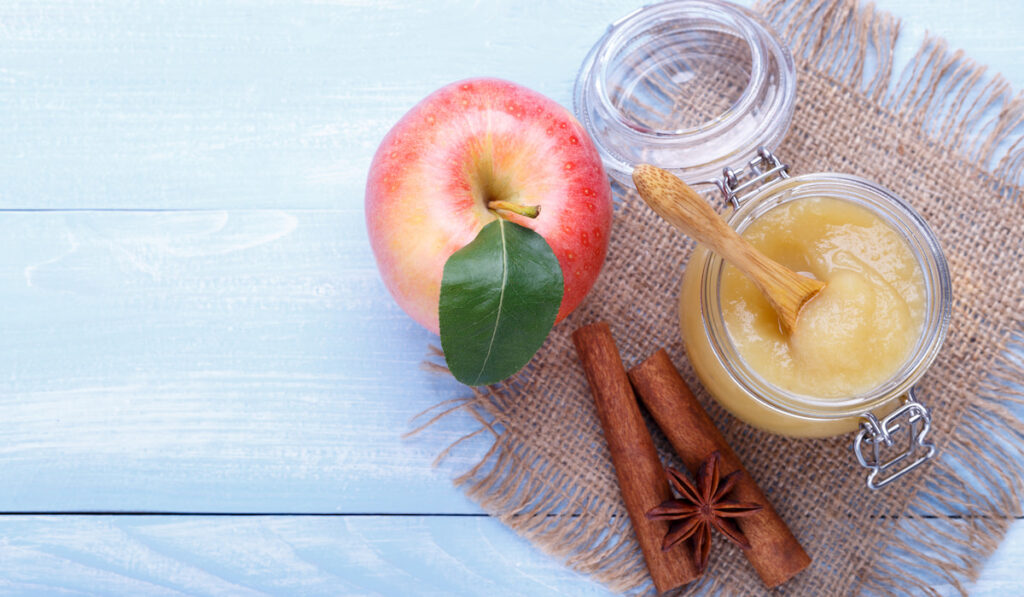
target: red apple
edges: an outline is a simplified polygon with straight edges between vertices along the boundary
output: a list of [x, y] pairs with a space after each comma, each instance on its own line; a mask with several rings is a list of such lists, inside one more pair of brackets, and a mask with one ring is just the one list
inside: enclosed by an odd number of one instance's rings
[[[548, 242], [559, 262], [564, 277], [564, 295], [556, 321], [560, 321], [580, 304], [594, 283], [605, 258], [612, 216], [611, 190], [598, 153], [581, 125], [566, 109], [540, 94], [513, 83], [494, 79], [475, 79], [449, 84], [430, 95], [406, 113], [384, 138], [371, 164], [365, 198], [366, 218], [372, 248], [386, 286], [402, 308], [425, 328], [439, 333], [438, 306], [444, 264], [453, 253], [471, 242], [485, 225], [500, 216], [534, 230]], [[491, 201], [504, 201], [523, 206], [540, 206], [539, 216], [532, 218], [487, 208]]]

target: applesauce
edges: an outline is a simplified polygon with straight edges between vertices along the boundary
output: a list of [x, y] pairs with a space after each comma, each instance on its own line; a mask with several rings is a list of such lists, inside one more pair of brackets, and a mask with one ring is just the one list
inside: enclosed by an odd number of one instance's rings
[[687, 355], [706, 390], [727, 409], [745, 422], [782, 435], [824, 437], [854, 431], [868, 412], [882, 418], [897, 407], [900, 400], [927, 369], [938, 352], [948, 324], [951, 297], [947, 267], [934, 236], [914, 210], [881, 187], [857, 177], [829, 172], [782, 179], [761, 188], [726, 217], [730, 225], [761, 251], [794, 270], [827, 282], [825, 289], [805, 305], [791, 335], [784, 334], [773, 309], [747, 277], [698, 245], [686, 267], [680, 297], [680, 322]]
[[895, 230], [865, 208], [847, 201], [818, 197], [787, 203], [762, 215], [744, 231], [743, 236], [762, 253], [793, 270], [827, 283], [826, 287], [803, 307], [791, 335], [783, 332], [773, 308], [749, 278], [729, 264], [722, 275], [721, 300], [727, 331], [739, 354], [764, 380], [794, 393], [826, 398], [840, 397], [865, 392], [889, 379], [907, 357], [921, 332], [925, 290], [921, 269], [908, 245]]

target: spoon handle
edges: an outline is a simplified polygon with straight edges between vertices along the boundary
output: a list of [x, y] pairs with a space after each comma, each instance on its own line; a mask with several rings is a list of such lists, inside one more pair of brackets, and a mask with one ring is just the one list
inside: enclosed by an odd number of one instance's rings
[[[679, 178], [667, 171], [647, 164], [641, 164], [634, 169], [633, 180], [643, 200], [660, 216], [681, 231], [725, 258], [730, 262], [734, 262], [734, 252], [742, 251], [743, 245], [756, 251], [729, 226], [705, 199]], [[734, 263], [738, 268], [740, 263]]]
[[644, 201], [659, 215], [680, 230], [706, 246], [739, 269], [751, 279], [774, 308], [786, 333], [792, 332], [801, 307], [824, 287], [824, 283], [798, 274], [766, 256], [739, 235], [699, 194], [670, 172], [647, 164], [636, 166], [633, 175], [634, 183]]

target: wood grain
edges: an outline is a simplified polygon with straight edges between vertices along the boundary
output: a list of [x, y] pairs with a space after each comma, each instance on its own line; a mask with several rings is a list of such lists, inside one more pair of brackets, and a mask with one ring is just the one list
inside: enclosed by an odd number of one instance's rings
[[744, 273], [754, 283], [771, 305], [779, 319], [782, 329], [789, 333], [795, 329], [798, 315], [805, 304], [825, 287], [825, 283], [801, 275], [765, 255], [734, 230], [714, 209], [708, 201], [672, 173], [648, 164], [640, 164], [635, 168], [632, 177], [638, 193], [655, 212], [678, 230], [704, 245]]
[[[549, 559], [538, 558], [526, 543], [496, 521], [482, 517], [446, 519], [431, 517], [318, 517], [100, 516], [24, 517], [11, 516], [0, 518], [0, 559], [4, 569], [0, 594], [239, 595], [428, 595], [479, 594], [506, 596], [606, 595], [602, 588]], [[500, 577], [491, 574], [496, 568], [505, 571]]]
[[599, 4], [576, 0], [553, 3], [486, 2], [347, 1], [231, 0], [213, 5], [193, 0], [163, 4], [134, 0], [53, 1], [10, 0], [0, 6], [0, 129], [0, 197], [6, 207], [29, 208], [316, 208], [355, 207], [360, 203], [372, 153], [391, 125], [417, 101], [447, 82], [484, 74], [518, 81], [570, 106], [572, 79], [590, 46], [609, 22], [633, 5], [624, 1]]
[[442, 512], [475, 510], [447, 481], [454, 471], [469, 468], [485, 444], [456, 452], [444, 471], [430, 468], [439, 450], [476, 427], [468, 418], [447, 422], [424, 439], [400, 440], [412, 416], [441, 400], [464, 393], [455, 383], [419, 368], [433, 338], [401, 313], [387, 296], [373, 265], [359, 211], [251, 211], [8, 213], [0, 215], [0, 376], [4, 387], [0, 395], [0, 452], [4, 465], [4, 482], [0, 487], [0, 510], [125, 510], [303, 512]]
[[[437, 452], [476, 426], [458, 415], [412, 440], [399, 439], [412, 415], [461, 390], [418, 369], [431, 338], [396, 308], [377, 277], [362, 225], [363, 182], [374, 148], [393, 122], [420, 98], [446, 82], [479, 74], [515, 79], [570, 107], [574, 76], [588, 49], [610, 22], [639, 6], [633, 0], [567, 1], [549, 3], [391, 0], [242, 0], [157, 3], [134, 0], [4, 0], [0, 5], [0, 332], [0, 511], [109, 510], [474, 513], [480, 510], [448, 482], [487, 447], [483, 437], [462, 446], [441, 470], [429, 467]], [[435, 594], [603, 595], [600, 589], [514, 538], [496, 520], [457, 517], [361, 517], [293, 518], [5, 516], [0, 518], [0, 594]], [[905, 19], [897, 61], [909, 59], [928, 29], [1020, 87], [1024, 84], [1019, 23], [1024, 22], [1024, 4], [987, 1], [936, 3], [929, 0], [878, 0], [877, 5]], [[982, 595], [1020, 594], [1024, 533], [1019, 521], [971, 593]]]
[[[468, 595], [552, 597], [573, 596], [611, 596], [602, 587], [541, 554], [497, 521], [486, 517], [368, 516], [364, 517], [286, 516], [229, 517], [219, 516], [5, 516], [0, 519], [0, 595], [191, 595], [195, 596], [250, 595]], [[1020, 550], [1001, 549], [987, 564], [982, 580], [969, 586], [972, 597], [999, 597], [1018, 594]], [[1024, 522], [1015, 523], [1007, 545], [1024, 545]], [[941, 596], [956, 594], [949, 585], [937, 580], [935, 588]]]

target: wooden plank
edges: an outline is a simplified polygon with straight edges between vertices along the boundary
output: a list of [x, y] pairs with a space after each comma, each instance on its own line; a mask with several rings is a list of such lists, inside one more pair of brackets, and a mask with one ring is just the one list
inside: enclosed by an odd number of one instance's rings
[[[35, 517], [5, 516], [0, 523], [0, 595], [45, 594], [57, 595], [98, 594], [196, 595], [454, 595], [559, 597], [564, 595], [593, 596], [612, 595], [600, 586], [542, 554], [494, 519], [483, 517], [376, 517], [44, 516]], [[1019, 562], [1024, 555], [1024, 520], [1013, 525], [1010, 542], [986, 566], [979, 581], [970, 586], [971, 595], [990, 597], [1020, 594]], [[935, 589], [942, 595], [955, 595], [954, 589], [937, 579]]]
[[417, 101], [444, 83], [480, 74], [514, 79], [570, 105], [572, 80], [587, 50], [611, 19], [634, 8], [625, 0], [596, 5], [582, 0], [559, 3], [488, 2], [426, 3], [392, 0], [384, 2], [292, 2], [288, 0], [153, 3], [143, 0], [52, 1], [12, 0], [0, 4], [0, 132], [0, 202], [4, 207], [311, 208], [355, 207], [361, 201], [366, 174], [374, 149], [390, 126]]
[[449, 482], [455, 471], [471, 467], [484, 444], [456, 452], [446, 469], [432, 470], [431, 463], [442, 448], [476, 427], [468, 418], [443, 424], [417, 439], [401, 440], [412, 416], [442, 400], [463, 394], [461, 386], [419, 368], [433, 337], [407, 318], [392, 302], [376, 274], [359, 211], [257, 211], [10, 213], [0, 215], [0, 410], [0, 456], [4, 463], [4, 483], [0, 485], [0, 511], [89, 510], [316, 512], [478, 512]]
[[[212, 211], [138, 214], [70, 213], [0, 215], [0, 450], [4, 465], [0, 509], [173, 509], [239, 511], [477, 512], [447, 481], [483, 446], [470, 445], [445, 470], [431, 471], [428, 463], [441, 448], [473, 427], [468, 419], [454, 420], [409, 443], [397, 439], [409, 416], [459, 390], [416, 369], [429, 338], [394, 307], [376, 278], [362, 231], [361, 198], [366, 169], [379, 137], [413, 103], [443, 82], [484, 73], [519, 80], [569, 106], [573, 76], [586, 50], [609, 22], [637, 6], [625, 0], [536, 4], [501, 0], [485, 3], [231, 1], [215, 5], [192, 0], [164, 5], [138, 0], [10, 0], [0, 3], [0, 202], [3, 208], [198, 208]], [[3, 517], [0, 528], [0, 593], [225, 594], [255, 593], [597, 594], [601, 591], [533, 551], [494, 521], [479, 519]], [[878, 0], [878, 4], [904, 18], [903, 58], [930, 29], [1021, 86], [1021, 3]], [[1019, 521], [971, 594], [1019, 594], [1024, 537]]]
[[[321, 208], [354, 207], [361, 201], [367, 168], [377, 143], [398, 117], [427, 93], [450, 81], [481, 74], [515, 79], [570, 107], [573, 81], [584, 55], [609, 22], [636, 8], [637, 2], [621, 0], [526, 3], [514, 1], [427, 3], [397, 0], [382, 2], [291, 2], [285, 0], [153, 3], [142, 0], [50, 1], [10, 0], [0, 4], [0, 132], [0, 202], [7, 207]], [[905, 18], [907, 39], [899, 55], [909, 57], [926, 30], [940, 33], [1019, 85], [1024, 78], [1017, 24], [1024, 18], [1024, 5], [990, 0], [968, 3], [884, 0], [877, 4]]]
[[509, 596], [606, 595], [602, 588], [539, 553], [497, 521], [484, 517], [191, 517], [64, 516], [60, 517], [3, 517], [0, 522], [0, 594], [293, 595], [482, 595]]

